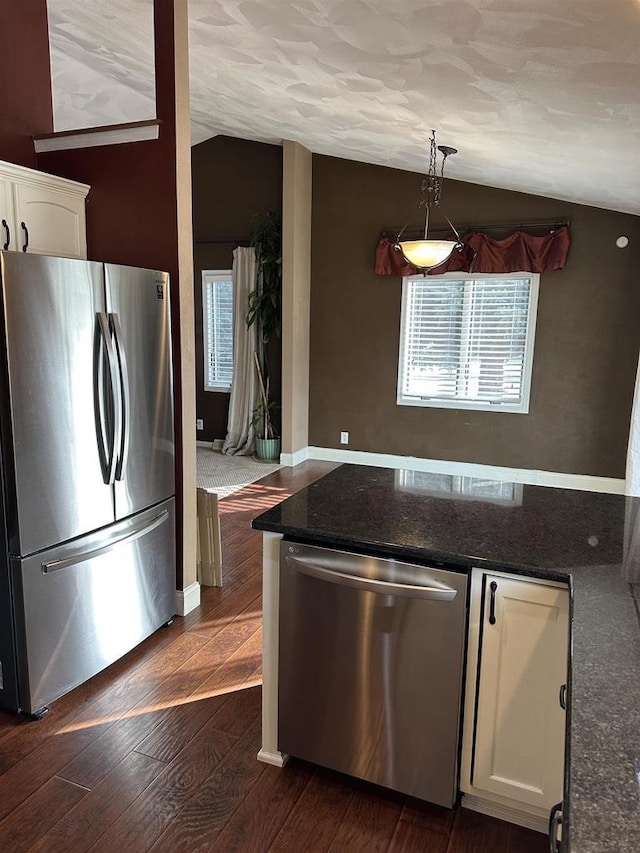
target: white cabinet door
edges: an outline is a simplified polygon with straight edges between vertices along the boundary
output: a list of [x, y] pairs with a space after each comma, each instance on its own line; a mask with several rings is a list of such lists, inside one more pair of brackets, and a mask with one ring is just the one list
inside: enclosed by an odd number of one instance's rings
[[562, 800], [564, 757], [565, 713], [560, 704], [561, 687], [566, 683], [568, 643], [568, 590], [524, 580], [517, 580], [487, 573], [484, 577], [484, 601], [480, 637], [480, 663], [472, 777], [472, 787], [545, 809]]
[[0, 248], [16, 251], [23, 251], [74, 258], [87, 259], [85, 201], [89, 189], [87, 185], [72, 181], [0, 160]]
[[14, 187], [14, 201], [16, 226], [19, 230], [13, 247], [22, 251], [76, 258], [86, 258], [85, 213], [85, 198], [30, 183], [21, 184], [17, 183]]
[[15, 248], [15, 221], [13, 209], [13, 201], [12, 182], [0, 174], [0, 248], [6, 250]]

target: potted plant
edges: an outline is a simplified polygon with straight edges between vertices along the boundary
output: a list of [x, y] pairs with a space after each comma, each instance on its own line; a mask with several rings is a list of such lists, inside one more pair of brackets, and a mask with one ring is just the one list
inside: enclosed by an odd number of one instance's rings
[[277, 414], [280, 408], [276, 401], [269, 399], [268, 388], [265, 384], [262, 369], [256, 352], [254, 356], [258, 377], [260, 393], [260, 402], [254, 409], [252, 415], [252, 424], [256, 432], [256, 456], [261, 459], [270, 460], [278, 460], [280, 455], [280, 447], [281, 441], [277, 421]]
[[258, 349], [254, 355], [260, 390], [260, 401], [253, 411], [252, 423], [256, 431], [256, 457], [264, 459], [280, 459], [280, 435], [277, 420], [278, 402], [270, 396], [270, 371], [268, 350], [267, 346], [272, 339], [281, 337], [282, 319], [282, 235], [281, 214], [272, 211], [259, 216], [250, 238], [250, 245], [255, 249], [257, 270], [257, 287], [249, 296], [249, 308], [246, 320], [248, 328], [256, 322], [258, 334]]

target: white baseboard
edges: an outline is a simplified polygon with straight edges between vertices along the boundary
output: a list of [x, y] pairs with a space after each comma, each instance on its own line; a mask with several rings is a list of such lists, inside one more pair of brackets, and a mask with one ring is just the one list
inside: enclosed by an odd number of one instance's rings
[[548, 818], [528, 813], [519, 809], [485, 800], [470, 794], [463, 794], [461, 801], [462, 807], [536, 831], [546, 835], [548, 831]]
[[305, 447], [292, 453], [281, 453], [280, 458], [280, 464], [284, 466], [293, 467], [309, 459], [309, 447]]
[[[376, 467], [413, 470], [476, 477], [535, 485], [618, 494], [624, 494], [625, 481], [621, 479], [578, 474], [572, 474], [471, 463], [429, 459], [417, 457], [310, 446], [292, 456], [301, 455], [300, 462], [305, 459], [366, 465]], [[280, 457], [282, 464], [298, 464], [298, 461], [286, 463], [282, 457], [289, 456], [284, 454]]]
[[201, 593], [200, 584], [196, 581], [183, 590], [176, 590], [176, 615], [185, 616], [200, 605]]
[[289, 758], [289, 755], [278, 752], [270, 752], [261, 748], [257, 754], [258, 761], [278, 767], [283, 767], [287, 762]]

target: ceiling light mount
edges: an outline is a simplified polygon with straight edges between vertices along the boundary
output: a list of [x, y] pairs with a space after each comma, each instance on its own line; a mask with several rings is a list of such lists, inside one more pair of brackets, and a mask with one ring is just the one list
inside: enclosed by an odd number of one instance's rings
[[[450, 256], [454, 249], [461, 249], [462, 245], [459, 234], [448, 218], [444, 216], [456, 236], [456, 241], [442, 240], [433, 240], [428, 238], [428, 231], [431, 208], [440, 206], [441, 200], [445, 163], [448, 157], [457, 153], [457, 149], [444, 145], [436, 146], [436, 131], [431, 130], [430, 145], [429, 169], [427, 177], [421, 183], [421, 198], [417, 208], [425, 207], [425, 219], [424, 236], [421, 240], [401, 241], [401, 237], [407, 227], [408, 223], [403, 227], [398, 236], [395, 246], [396, 250], [401, 251], [407, 261], [425, 274], [429, 270], [441, 264]], [[437, 152], [441, 153], [440, 169], [438, 174], [437, 161]]]

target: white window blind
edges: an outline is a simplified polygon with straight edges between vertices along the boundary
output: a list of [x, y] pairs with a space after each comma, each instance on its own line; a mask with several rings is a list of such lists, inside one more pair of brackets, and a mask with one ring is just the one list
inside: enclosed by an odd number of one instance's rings
[[395, 489], [413, 492], [434, 495], [440, 498], [450, 496], [456, 499], [473, 499], [480, 497], [491, 502], [502, 504], [521, 505], [523, 493], [522, 484], [505, 481], [491, 480], [463, 475], [455, 475], [437, 472], [432, 472], [400, 469], [395, 472]]
[[398, 404], [414, 405], [501, 410], [516, 412], [528, 411], [539, 275], [517, 274], [512, 276], [486, 277], [425, 277], [404, 279], [398, 385]]
[[204, 368], [204, 380], [205, 390], [229, 390], [232, 384], [233, 374], [233, 288], [231, 271], [202, 271], [203, 293]]

